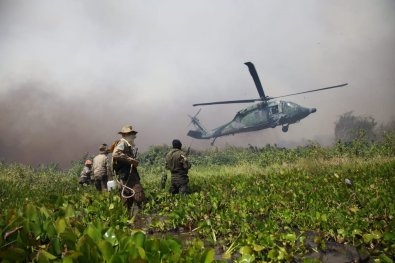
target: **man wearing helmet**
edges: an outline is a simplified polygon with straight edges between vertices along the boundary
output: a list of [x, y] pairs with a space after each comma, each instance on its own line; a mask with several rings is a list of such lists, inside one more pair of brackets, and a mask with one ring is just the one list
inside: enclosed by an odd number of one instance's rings
[[84, 166], [81, 172], [79, 180], [79, 184], [83, 185], [84, 184], [90, 184], [91, 180], [92, 166], [92, 161], [88, 159], [88, 160], [85, 161]]
[[[140, 177], [138, 173], [137, 168], [139, 162], [136, 158], [137, 149], [134, 142], [137, 133], [130, 124], [129, 126], [124, 126], [119, 133], [122, 137], [119, 141], [114, 148], [112, 155], [113, 161], [113, 169], [116, 175], [119, 179], [121, 184], [121, 191], [126, 189], [126, 196], [127, 194], [131, 195], [133, 193], [128, 193], [127, 189], [130, 188], [134, 190], [134, 195], [129, 198], [125, 197], [125, 192], [123, 192], [122, 197], [125, 206], [130, 213], [134, 201], [140, 206], [145, 197], [143, 188], [140, 183]], [[122, 187], [127, 186], [128, 188]]]

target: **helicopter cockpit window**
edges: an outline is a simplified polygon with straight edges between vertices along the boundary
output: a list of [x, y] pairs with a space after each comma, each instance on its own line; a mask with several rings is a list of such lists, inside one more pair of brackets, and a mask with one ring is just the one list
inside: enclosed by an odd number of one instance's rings
[[271, 107], [271, 113], [274, 114], [278, 113], [278, 105]]
[[287, 102], [287, 104], [286, 102], [287, 106], [292, 107], [294, 108], [298, 106], [298, 105], [292, 102]]

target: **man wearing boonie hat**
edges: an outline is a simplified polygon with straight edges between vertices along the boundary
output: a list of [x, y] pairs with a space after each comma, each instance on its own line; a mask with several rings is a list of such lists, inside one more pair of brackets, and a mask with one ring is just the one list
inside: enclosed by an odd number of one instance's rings
[[97, 190], [100, 191], [107, 191], [107, 181], [112, 178], [110, 161], [109, 160], [107, 156], [108, 153], [107, 144], [101, 144], [99, 148], [99, 154], [94, 157], [93, 160], [92, 170], [94, 183]]
[[137, 168], [139, 162], [136, 158], [137, 150], [134, 141], [138, 132], [130, 125], [126, 126], [122, 127], [121, 131], [117, 132], [123, 137], [119, 141], [114, 148], [112, 155], [113, 161], [113, 169], [121, 183], [121, 184], [131, 188], [134, 190], [134, 196], [130, 198], [126, 198], [122, 197], [124, 204], [129, 213], [133, 205], [133, 201], [135, 201], [139, 208], [145, 197], [144, 190], [140, 182], [140, 177], [138, 173]]

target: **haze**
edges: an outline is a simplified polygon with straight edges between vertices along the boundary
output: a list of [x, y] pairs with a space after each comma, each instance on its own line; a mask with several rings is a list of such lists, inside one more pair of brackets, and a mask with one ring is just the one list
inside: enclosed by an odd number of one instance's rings
[[[216, 140], [216, 146], [233, 145], [240, 146], [273, 144], [294, 146], [312, 140], [325, 144], [333, 142], [335, 122], [344, 112], [353, 111], [355, 115], [372, 116], [380, 123], [386, 123], [394, 117], [395, 79], [395, 1], [343, 0], [325, 1], [306, 0], [196, 1], [106, 1], [0, 0], [0, 160], [20, 162], [33, 165], [55, 163], [67, 167], [86, 153], [96, 154], [101, 143], [110, 143], [118, 137], [117, 133], [124, 124], [132, 124], [139, 132], [136, 142], [141, 152], [153, 145], [170, 144], [173, 138], [179, 138], [186, 145], [203, 149], [211, 147], [208, 140], [198, 141], [186, 136], [187, 131], [193, 128], [187, 114], [194, 115], [199, 108], [191, 107], [193, 103], [222, 100], [258, 98], [258, 94], [247, 68], [243, 63], [249, 61], [254, 63], [267, 95], [276, 96], [345, 83], [349, 83], [348, 87], [285, 98], [303, 106], [317, 108], [317, 112], [289, 128], [288, 134], [279, 128], [220, 138]], [[198, 117], [207, 128], [212, 129], [231, 120], [237, 111], [249, 104], [204, 106]]]

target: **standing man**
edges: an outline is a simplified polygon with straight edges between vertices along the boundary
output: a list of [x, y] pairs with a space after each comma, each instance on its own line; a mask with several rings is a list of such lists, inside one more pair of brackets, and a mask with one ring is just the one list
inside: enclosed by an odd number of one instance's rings
[[100, 191], [107, 191], [107, 181], [112, 178], [110, 161], [109, 160], [107, 156], [108, 153], [107, 144], [102, 144], [99, 148], [99, 154], [94, 157], [93, 160], [92, 170], [94, 183], [97, 190]]
[[[132, 129], [134, 128], [130, 126], [124, 126], [119, 133], [122, 137], [118, 142], [114, 148], [112, 155], [113, 161], [113, 168], [116, 175], [120, 181], [121, 185], [121, 196], [124, 204], [129, 214], [133, 205], [133, 201], [135, 201], [139, 208], [145, 197], [144, 190], [140, 182], [140, 177], [138, 173], [137, 168], [139, 162], [136, 158], [137, 152], [134, 141], [138, 132]], [[134, 194], [131, 198], [132, 192], [127, 190], [129, 188], [133, 189]], [[122, 187], [127, 186], [128, 188]]]
[[180, 140], [174, 139], [172, 142], [173, 149], [169, 151], [166, 155], [165, 159], [166, 163], [165, 168], [171, 171], [171, 180], [170, 193], [175, 194], [179, 193], [182, 194], [188, 194], [188, 181], [189, 183], [188, 170], [192, 167], [187, 158], [186, 154], [181, 150], [182, 144]]

